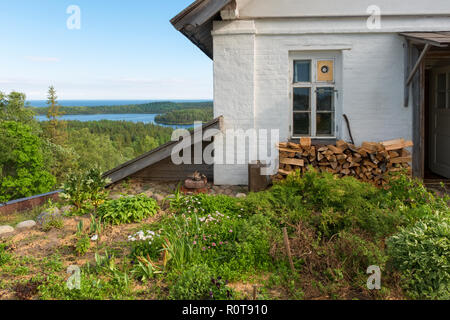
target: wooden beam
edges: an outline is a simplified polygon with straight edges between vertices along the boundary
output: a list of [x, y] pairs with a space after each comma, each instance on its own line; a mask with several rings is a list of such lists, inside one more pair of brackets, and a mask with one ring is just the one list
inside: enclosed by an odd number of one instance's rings
[[406, 42], [405, 55], [404, 60], [405, 58], [404, 67], [405, 76], [404, 97], [404, 107], [408, 107], [409, 105], [410, 87], [411, 86], [407, 85], [408, 77], [410, 73], [411, 57], [411, 44], [409, 40], [407, 38]]
[[431, 45], [427, 43], [424, 48], [410, 74], [406, 82], [406, 84], [408, 87], [411, 83], [417, 71], [421, 65], [426, 55], [431, 47]]
[[[424, 63], [419, 64], [419, 76], [413, 78], [412, 86], [413, 122], [413, 145], [414, 143], [412, 158], [413, 161], [412, 166], [413, 176], [423, 179], [424, 175], [425, 145], [425, 127], [424, 112], [425, 98], [424, 100], [425, 92], [425, 72]], [[419, 58], [419, 48], [413, 48], [412, 53], [412, 58]]]

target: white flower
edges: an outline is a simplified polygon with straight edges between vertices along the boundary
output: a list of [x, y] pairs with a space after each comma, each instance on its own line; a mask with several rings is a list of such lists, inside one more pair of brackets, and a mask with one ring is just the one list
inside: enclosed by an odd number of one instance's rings
[[98, 235], [94, 235], [91, 239], [91, 241], [97, 241], [98, 239]]

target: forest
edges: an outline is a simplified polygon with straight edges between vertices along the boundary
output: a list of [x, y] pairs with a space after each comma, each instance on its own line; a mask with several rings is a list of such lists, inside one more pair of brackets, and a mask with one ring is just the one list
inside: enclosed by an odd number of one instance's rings
[[213, 108], [205, 108], [203, 109], [192, 109], [176, 110], [165, 113], [157, 116], [155, 120], [157, 123], [169, 125], [190, 125], [197, 121], [200, 121], [204, 123], [213, 120]]
[[[205, 102], [191, 102], [187, 103], [177, 102], [155, 102], [143, 104], [129, 105], [105, 106], [88, 107], [82, 106], [59, 107], [59, 112], [64, 115], [98, 114], [158, 114], [165, 113], [176, 110], [187, 109], [208, 109], [212, 110], [213, 103], [210, 101]], [[39, 108], [31, 106], [27, 108], [31, 108], [37, 115], [47, 115], [50, 107]]]
[[153, 149], [170, 140], [172, 129], [152, 124], [136, 123], [120, 121], [102, 121], [94, 122], [62, 121], [58, 119], [62, 113], [58, 104], [55, 90], [50, 88], [48, 101], [49, 107], [45, 108], [48, 121], [38, 122], [35, 118], [35, 109], [25, 107], [25, 95], [18, 92], [12, 92], [7, 95], [0, 92], [0, 159], [0, 202], [5, 202], [11, 200], [47, 192], [59, 187], [69, 172], [85, 172], [92, 168], [96, 168], [102, 172], [106, 171], [141, 154]]

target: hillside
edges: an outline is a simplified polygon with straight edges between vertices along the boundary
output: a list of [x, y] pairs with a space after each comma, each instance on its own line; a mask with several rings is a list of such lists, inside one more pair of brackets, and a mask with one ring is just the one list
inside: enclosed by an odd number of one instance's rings
[[[192, 102], [186, 103], [164, 102], [155, 102], [144, 104], [109, 106], [102, 106], [90, 107], [82, 106], [60, 107], [61, 113], [67, 115], [96, 114], [156, 114], [165, 113], [176, 110], [197, 109], [212, 109], [214, 103], [210, 102]], [[29, 107], [38, 115], [46, 115], [48, 111], [48, 107], [44, 108]]]

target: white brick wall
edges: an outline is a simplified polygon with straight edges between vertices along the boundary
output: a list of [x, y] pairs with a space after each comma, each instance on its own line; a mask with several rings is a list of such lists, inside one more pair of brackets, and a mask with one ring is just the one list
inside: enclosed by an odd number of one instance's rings
[[[406, 139], [412, 139], [412, 108], [403, 106], [404, 88], [404, 38], [398, 35], [397, 31], [407, 31], [418, 27], [402, 21], [390, 21], [387, 27], [402, 26], [401, 30], [372, 32], [352, 29], [353, 22], [346, 28], [339, 30], [333, 29], [333, 22], [323, 20], [322, 30], [309, 33], [303, 31], [308, 23], [300, 19], [279, 20], [262, 19], [254, 21], [216, 22], [214, 29], [214, 111], [216, 116], [223, 115], [226, 128], [234, 128], [279, 129], [282, 142], [289, 139], [291, 104], [289, 96], [290, 88], [290, 52], [302, 53], [328, 51], [339, 52], [341, 65], [340, 71], [341, 87], [339, 98], [342, 109], [336, 118], [339, 125], [338, 137], [348, 140], [347, 127], [342, 118], [342, 112], [349, 117], [353, 136], [357, 144], [367, 141], [378, 141], [402, 137]], [[247, 184], [247, 165], [229, 166], [215, 166], [215, 183], [220, 184]], [[450, 26], [443, 26], [441, 18], [427, 20], [427, 28], [441, 30]], [[317, 21], [310, 20], [311, 25], [318, 26]], [[360, 21], [357, 25], [360, 29], [364, 24]]]

